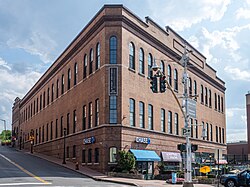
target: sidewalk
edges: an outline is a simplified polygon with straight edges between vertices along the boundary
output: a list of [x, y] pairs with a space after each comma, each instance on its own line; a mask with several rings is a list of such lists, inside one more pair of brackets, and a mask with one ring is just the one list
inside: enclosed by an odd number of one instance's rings
[[[106, 175], [88, 168], [89, 167], [82, 166], [79, 163], [79, 170], [75, 170], [75, 164], [71, 162], [67, 161], [69, 162], [66, 161], [66, 164], [62, 164], [62, 159], [60, 159], [53, 157], [37, 153], [35, 153], [31, 154], [30, 152], [26, 152], [22, 150], [24, 153], [32, 155], [56, 164], [60, 165], [64, 167], [75, 171], [91, 178], [95, 180], [101, 181], [112, 182], [122, 184], [135, 186], [150, 187], [156, 187], [160, 186], [171, 187], [182, 187], [183, 185], [178, 184], [172, 185], [174, 184], [167, 184], [165, 181], [161, 180], [144, 180], [134, 179], [124, 178], [112, 177], [106, 176]], [[213, 185], [201, 184], [194, 184], [194, 187], [210, 187]]]

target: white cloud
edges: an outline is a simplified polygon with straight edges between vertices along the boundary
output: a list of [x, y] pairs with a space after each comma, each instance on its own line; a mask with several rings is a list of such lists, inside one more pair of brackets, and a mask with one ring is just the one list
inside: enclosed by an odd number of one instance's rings
[[[4, 118], [7, 122], [8, 128], [9, 130], [11, 128], [10, 123], [11, 125], [11, 109], [15, 98], [18, 97], [22, 98], [40, 77], [42, 75], [39, 73], [29, 69], [24, 73], [19, 73], [13, 70], [4, 68], [0, 66], [0, 114], [0, 118]], [[8, 63], [0, 57], [1, 61], [5, 62], [4, 65], [8, 67], [9, 67]]]
[[11, 69], [10, 65], [9, 67], [6, 61], [4, 61], [0, 56], [0, 66], [1, 66], [9, 70], [11, 70]]
[[236, 18], [239, 19], [243, 18], [244, 19], [250, 19], [250, 9], [240, 8], [236, 11]]
[[231, 79], [234, 80], [250, 81], [250, 70], [241, 70], [241, 69], [236, 67], [226, 66], [224, 70], [231, 75]]
[[27, 52], [33, 55], [38, 55], [42, 61], [46, 63], [50, 63], [54, 58], [54, 54], [53, 56], [51, 52], [56, 50], [57, 44], [57, 43], [47, 35], [45, 33], [33, 32], [32, 32], [30, 38], [29, 36], [24, 38], [22, 37], [13, 37], [7, 41], [7, 45], [11, 48], [18, 48], [23, 49]]
[[218, 0], [214, 1], [208, 0], [199, 1], [193, 0], [189, 0], [184, 2], [182, 1], [170, 0], [172, 1], [159, 1], [159, 3], [152, 1], [148, 1], [150, 7], [155, 19], [160, 21], [166, 25], [170, 25], [174, 30], [180, 31], [186, 28], [189, 28], [193, 25], [199, 23], [204, 20], [210, 20], [211, 22], [215, 22], [221, 20], [225, 13], [229, 4], [230, 4], [230, 0]]

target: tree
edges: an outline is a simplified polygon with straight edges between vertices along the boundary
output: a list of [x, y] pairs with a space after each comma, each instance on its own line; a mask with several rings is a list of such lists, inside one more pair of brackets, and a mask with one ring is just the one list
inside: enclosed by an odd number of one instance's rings
[[11, 140], [11, 131], [9, 130], [5, 130], [7, 131], [3, 130], [0, 135], [0, 139], [3, 140]]
[[124, 150], [118, 152], [119, 156], [118, 163], [118, 167], [123, 171], [129, 171], [135, 167], [135, 159], [132, 153], [128, 152]]

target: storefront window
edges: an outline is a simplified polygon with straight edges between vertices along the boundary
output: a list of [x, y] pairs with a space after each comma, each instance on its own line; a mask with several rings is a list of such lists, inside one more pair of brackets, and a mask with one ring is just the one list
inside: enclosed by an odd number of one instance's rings
[[111, 147], [109, 153], [110, 151], [110, 161], [111, 163], [116, 162], [116, 160], [117, 148], [115, 147]]

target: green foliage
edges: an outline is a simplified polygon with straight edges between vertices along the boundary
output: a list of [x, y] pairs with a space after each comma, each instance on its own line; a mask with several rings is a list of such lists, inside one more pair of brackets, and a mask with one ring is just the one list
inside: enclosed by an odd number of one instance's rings
[[0, 139], [3, 140], [11, 140], [11, 131], [9, 130], [5, 130], [7, 131], [3, 130], [0, 135]]
[[132, 153], [128, 152], [123, 150], [124, 151], [120, 151], [118, 152], [119, 156], [118, 163], [118, 167], [122, 170], [120, 171], [125, 171], [127, 172], [134, 168], [135, 166], [135, 159]]

